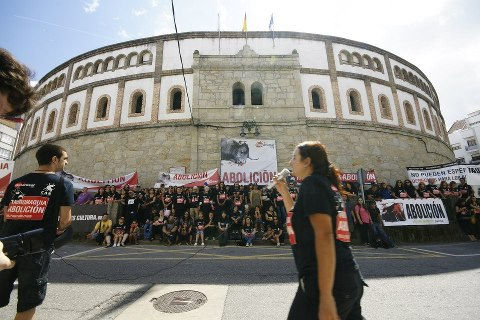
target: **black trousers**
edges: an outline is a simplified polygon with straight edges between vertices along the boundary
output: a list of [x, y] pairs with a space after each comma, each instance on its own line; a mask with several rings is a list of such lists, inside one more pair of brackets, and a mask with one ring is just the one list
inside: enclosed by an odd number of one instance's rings
[[[339, 317], [343, 320], [360, 320], [364, 319], [361, 313], [361, 307], [360, 302], [363, 295], [363, 289], [364, 283], [358, 271], [353, 272], [344, 272], [336, 276], [333, 292]], [[308, 276], [300, 277], [300, 283], [288, 315], [288, 320], [314, 320], [318, 319], [319, 295], [318, 283], [316, 275]]]

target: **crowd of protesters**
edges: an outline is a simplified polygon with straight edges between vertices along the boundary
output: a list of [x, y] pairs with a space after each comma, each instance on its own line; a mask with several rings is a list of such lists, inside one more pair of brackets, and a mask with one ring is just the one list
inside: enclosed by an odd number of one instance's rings
[[[86, 188], [76, 195], [76, 205], [120, 202], [121, 206], [120, 218], [115, 225], [105, 216], [95, 227], [91, 235], [98, 243], [116, 247], [138, 243], [139, 239], [151, 240], [158, 239], [166, 245], [182, 244], [191, 245], [204, 245], [204, 240], [218, 240], [220, 245], [225, 245], [228, 239], [235, 240], [239, 244], [251, 246], [258, 240], [270, 241], [274, 245], [280, 246], [285, 240], [286, 211], [281, 197], [275, 190], [253, 184], [244, 186], [237, 184], [230, 186], [221, 184], [202, 187], [178, 187], [146, 188], [125, 186], [118, 190], [113, 186], [102, 187], [93, 195]], [[461, 179], [459, 185], [455, 182], [435, 184], [433, 179], [427, 184], [421, 182], [416, 188], [410, 180], [397, 180], [394, 186], [385, 183], [374, 183], [364, 189], [365, 204], [359, 195], [360, 191], [356, 183], [343, 183], [344, 189], [343, 195], [352, 236], [358, 238], [362, 244], [377, 247], [391, 248], [396, 245], [383, 229], [383, 219], [375, 201], [387, 199], [412, 199], [439, 198], [443, 200], [450, 198], [457, 199], [455, 207], [459, 226], [472, 242], [479, 238], [480, 222], [480, 205], [474, 194], [473, 189]], [[291, 195], [295, 200], [298, 189], [291, 183]]]
[[[115, 247], [138, 243], [139, 239], [151, 240], [158, 239], [166, 245], [182, 244], [191, 245], [204, 245], [205, 240], [218, 240], [220, 245], [225, 245], [228, 240], [235, 240], [239, 245], [252, 246], [258, 240], [268, 241], [277, 246], [283, 244], [285, 237], [286, 212], [282, 198], [275, 190], [253, 184], [244, 186], [237, 184], [230, 186], [221, 184], [201, 187], [178, 187], [146, 188], [125, 186], [118, 190], [113, 186], [101, 187], [94, 195], [85, 188], [76, 194], [75, 204], [79, 205], [90, 204], [106, 204], [116, 202], [122, 204], [118, 222], [114, 225], [106, 215], [96, 225], [89, 237], [97, 240], [98, 244]], [[292, 184], [291, 195], [295, 199], [297, 195], [297, 189]]]

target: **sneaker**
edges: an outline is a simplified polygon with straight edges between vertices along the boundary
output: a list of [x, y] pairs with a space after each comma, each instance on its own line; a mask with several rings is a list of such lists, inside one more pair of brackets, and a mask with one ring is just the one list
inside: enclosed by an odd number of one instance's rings
[[125, 247], [125, 246], [122, 242], [120, 245], [121, 247]]
[[202, 241], [201, 246], [205, 246], [205, 245]]
[[113, 247], [117, 247], [117, 244], [113, 244], [112, 248]]
[[197, 246], [197, 243], [195, 241], [194, 246]]
[[253, 243], [250, 243], [250, 247], [254, 246], [253, 245]]
[[246, 247], [249, 247], [249, 244], [247, 242]]
[[275, 246], [280, 247], [280, 243], [276, 243], [278, 244]]

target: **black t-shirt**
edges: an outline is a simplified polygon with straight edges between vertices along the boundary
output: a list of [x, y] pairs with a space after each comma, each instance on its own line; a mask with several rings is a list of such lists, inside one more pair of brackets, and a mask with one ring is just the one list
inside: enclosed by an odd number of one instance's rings
[[[352, 271], [358, 268], [352, 254], [349, 241], [348, 223], [341, 195], [337, 191], [332, 189], [330, 182], [324, 177], [318, 174], [314, 174], [304, 179], [300, 188], [298, 198], [293, 209], [292, 222], [292, 229], [288, 228], [288, 220], [287, 223], [287, 229], [292, 243], [292, 237], [295, 237], [296, 244], [292, 244], [292, 249], [294, 255], [294, 259], [300, 276], [307, 274], [317, 274], [317, 267], [315, 245], [314, 231], [309, 219], [309, 215], [317, 213], [325, 213], [330, 215], [332, 219], [333, 233], [336, 237], [335, 239], [336, 259], [336, 275], [341, 276], [339, 271]], [[337, 219], [339, 223], [337, 228]]]
[[272, 223], [271, 226], [272, 229], [275, 234], [279, 234], [282, 229], [282, 225], [281, 227], [280, 223], [274, 224], [276, 223]]
[[227, 215], [225, 218], [221, 217], [218, 223], [221, 228], [226, 228], [228, 226], [229, 222]]
[[125, 233], [127, 233], [127, 228], [126, 224], [117, 224], [113, 226], [113, 232], [114, 234], [122, 232]]
[[370, 216], [373, 224], [374, 223], [380, 223], [379, 217], [380, 213], [379, 209], [376, 206], [373, 208], [368, 207], [367, 209], [370, 214]]
[[54, 174], [34, 173], [30, 173], [12, 181], [7, 188], [5, 192], [5, 197], [1, 200], [1, 205], [7, 208], [6, 215], [7, 219], [3, 225], [2, 236], [8, 236], [40, 228], [44, 228], [44, 243], [46, 247], [51, 246], [55, 238], [60, 206], [70, 206], [74, 203], [73, 194], [73, 184], [69, 181], [63, 179], [63, 185], [60, 185], [60, 177]]
[[250, 226], [244, 225], [243, 228], [244, 232], [248, 234], [253, 233], [254, 229], [254, 227], [252, 223]]

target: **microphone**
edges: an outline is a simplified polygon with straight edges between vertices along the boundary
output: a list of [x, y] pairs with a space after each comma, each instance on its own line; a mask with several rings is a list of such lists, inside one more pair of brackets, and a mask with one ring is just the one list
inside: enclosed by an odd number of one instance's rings
[[[285, 179], [287, 177], [291, 175], [290, 170], [289, 170], [286, 168], [285, 168], [280, 172], [279, 172], [277, 176], [277, 180]], [[275, 182], [271, 182], [267, 187], [269, 189], [271, 189], [275, 184]]]

